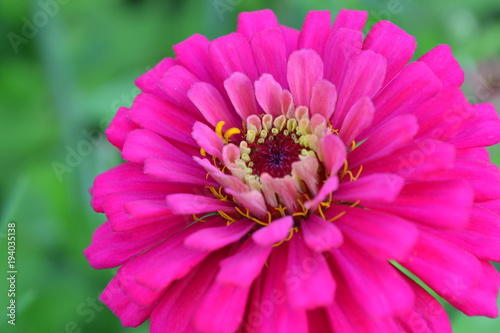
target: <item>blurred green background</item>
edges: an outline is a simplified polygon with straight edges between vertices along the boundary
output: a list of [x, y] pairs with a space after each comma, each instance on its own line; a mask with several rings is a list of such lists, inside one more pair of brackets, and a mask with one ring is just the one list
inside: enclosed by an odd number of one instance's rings
[[[273, 9], [282, 23], [299, 29], [308, 10], [327, 9], [336, 13], [340, 8], [363, 9], [370, 12], [369, 27], [381, 19], [390, 19], [418, 39], [418, 57], [438, 44], [450, 44], [467, 74], [464, 89], [472, 102], [492, 102], [500, 107], [500, 2], [496, 0], [469, 1], [365, 0], [324, 1], [316, 0], [211, 0], [197, 1], [113, 0], [107, 1], [39, 0], [35, 1], [0, 1], [0, 164], [2, 175], [0, 182], [0, 310], [0, 332], [46, 333], [79, 332], [148, 332], [147, 324], [137, 329], [124, 328], [105, 306], [92, 303], [113, 275], [113, 270], [97, 271], [90, 268], [82, 254], [83, 249], [89, 244], [93, 230], [104, 221], [104, 217], [90, 210], [88, 189], [96, 175], [119, 163], [120, 157], [116, 150], [103, 139], [103, 131], [119, 106], [129, 106], [138, 91], [133, 84], [134, 79], [165, 57], [173, 55], [171, 46], [198, 32], [212, 39], [235, 30], [237, 12], [269, 8]], [[11, 221], [17, 222], [17, 317], [15, 329], [7, 324], [6, 311], [7, 301], [6, 224]], [[469, 318], [454, 310], [449, 309], [455, 332], [500, 332], [500, 319]], [[500, 162], [498, 147], [492, 149], [494, 162]], [[79, 157], [67, 157], [79, 150]]]

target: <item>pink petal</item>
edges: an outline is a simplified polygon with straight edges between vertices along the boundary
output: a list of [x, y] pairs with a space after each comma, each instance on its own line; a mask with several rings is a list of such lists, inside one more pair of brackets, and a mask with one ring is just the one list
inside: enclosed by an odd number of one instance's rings
[[412, 140], [418, 130], [418, 123], [416, 118], [411, 115], [405, 115], [394, 118], [374, 131], [370, 137], [353, 151], [349, 155], [349, 166], [352, 168], [363, 164], [380, 157], [387, 155]]
[[271, 74], [282, 87], [287, 88], [288, 84], [286, 76], [287, 62], [287, 55], [286, 46], [282, 31], [277, 28], [273, 28], [255, 33], [251, 38], [250, 43], [253, 53], [259, 75], [266, 73]]
[[255, 83], [255, 95], [259, 104], [266, 113], [277, 117], [281, 115], [281, 98], [282, 88], [280, 84], [274, 79], [272, 75], [268, 74], [263, 74]]
[[226, 285], [232, 285], [245, 288], [249, 288], [260, 273], [265, 265], [269, 255], [273, 249], [272, 245], [264, 246], [255, 243], [249, 238], [238, 251], [237, 253], [224, 259], [220, 264], [220, 270], [216, 278], [217, 282]]
[[316, 196], [312, 199], [305, 202], [304, 205], [305, 208], [313, 211], [316, 210], [323, 200], [324, 200], [332, 193], [338, 189], [339, 184], [339, 180], [336, 174], [332, 174], [323, 184], [320, 190]]
[[286, 216], [279, 219], [273, 221], [268, 225], [257, 230], [252, 236], [252, 238], [256, 244], [263, 246], [273, 245], [282, 241], [289, 236], [290, 229], [293, 227], [293, 218], [290, 216]]
[[371, 97], [375, 96], [382, 87], [382, 83], [386, 68], [386, 60], [380, 55], [368, 50], [364, 51], [353, 57], [348, 66], [342, 81], [339, 87], [339, 94], [336, 111], [333, 116], [332, 124], [334, 128], [339, 128], [342, 124], [346, 114], [353, 105], [361, 98], [366, 96]]
[[217, 199], [206, 197], [201, 195], [185, 194], [172, 194], [166, 197], [167, 204], [170, 208], [176, 214], [194, 214], [214, 212], [219, 210], [222, 211], [229, 211], [234, 209], [234, 204], [229, 202], [222, 201]]
[[384, 85], [387, 83], [402, 70], [405, 65], [410, 61], [416, 48], [416, 42], [414, 37], [408, 34], [403, 30], [391, 22], [387, 21], [380, 21], [374, 25], [366, 37], [363, 44], [363, 49], [365, 50], [369, 49], [383, 56], [387, 59], [387, 72], [385, 76]]
[[213, 86], [204, 82], [200, 82], [195, 84], [194, 84], [188, 92], [188, 95], [191, 100], [201, 112], [206, 120], [215, 127], [219, 121], [224, 121], [231, 127], [239, 127], [240, 123], [234, 113], [229, 110], [227, 105], [218, 90]]
[[209, 160], [205, 159], [200, 159], [194, 156], [194, 160], [200, 165], [205, 168], [205, 169], [215, 181], [226, 189], [230, 189], [238, 193], [248, 191], [248, 186], [239, 179], [234, 176], [226, 174], [222, 172], [213, 165]]
[[273, 11], [268, 9], [263, 9], [265, 10], [261, 10], [250, 12], [243, 12], [238, 15], [238, 19], [237, 32], [245, 36], [249, 39], [253, 36], [252, 35], [261, 31], [272, 28], [279, 27], [279, 23]]
[[287, 58], [288, 58], [290, 54], [296, 50], [297, 50], [297, 47], [299, 35], [299, 31], [296, 29], [281, 25], [280, 29], [282, 32], [286, 47], [287, 53]]
[[408, 254], [415, 244], [418, 236], [418, 231], [414, 224], [399, 217], [381, 212], [356, 208], [339, 206], [338, 208], [327, 212], [326, 217], [336, 216], [341, 211], [346, 213], [335, 222], [345, 237], [350, 240], [360, 248], [366, 251], [371, 255], [381, 260], [402, 259]]
[[194, 187], [195, 185], [206, 186], [215, 186], [218, 184], [206, 179], [206, 172], [197, 165], [192, 165], [154, 158], [149, 158], [145, 160], [144, 171], [147, 174], [160, 179], [168, 183], [190, 184]]
[[334, 193], [333, 197], [338, 200], [353, 201], [361, 200], [361, 202], [365, 203], [365, 201], [378, 202], [393, 202], [404, 186], [405, 179], [396, 175], [388, 173], [382, 173], [380, 174], [374, 174], [363, 177], [355, 181], [347, 182], [341, 184], [338, 190]]
[[205, 228], [193, 233], [186, 238], [184, 242], [185, 246], [202, 250], [206, 250], [213, 251], [238, 241], [248, 234], [255, 224], [252, 220], [245, 219], [231, 223], [233, 224], [209, 228]]
[[300, 106], [301, 105], [309, 107], [309, 105], [312, 93], [312, 87], [323, 75], [323, 63], [319, 55], [314, 50], [298, 50], [291, 54], [288, 61], [287, 74], [287, 78], [296, 106]]
[[264, 198], [260, 191], [254, 190], [243, 192], [236, 192], [232, 189], [226, 188], [226, 192], [234, 197], [235, 200], [245, 208], [249, 210], [252, 214], [258, 218], [267, 218], [267, 210]]
[[285, 281], [288, 299], [291, 307], [297, 309], [313, 309], [322, 306], [326, 306], [333, 302], [335, 293], [336, 285], [327, 262], [322, 254], [314, 251], [306, 245], [300, 237], [293, 237], [289, 245], [289, 249], [287, 265], [287, 269], [284, 277]]
[[460, 148], [466, 148], [490, 146], [500, 142], [500, 118], [493, 105], [491, 104], [476, 104], [472, 106], [478, 112], [475, 118], [465, 123], [460, 132], [451, 142], [456, 146]]
[[409, 220], [436, 227], [459, 229], [467, 226], [473, 200], [473, 191], [465, 182], [458, 180], [447, 180], [443, 181], [438, 181], [418, 182], [405, 185], [398, 198], [388, 205], [380, 204], [365, 203], [365, 206], [399, 215]]
[[164, 92], [160, 87], [159, 84], [163, 76], [168, 69], [178, 64], [178, 60], [170, 58], [166, 58], [161, 61], [154, 67], [139, 77], [135, 82], [136, 86], [140, 88], [143, 93], [150, 93], [158, 97], [162, 98], [166, 96]]
[[222, 160], [222, 151], [224, 144], [221, 138], [215, 133], [213, 129], [206, 125], [200, 122], [196, 122], [193, 127], [192, 135], [195, 140], [199, 146], [205, 150], [208, 154], [216, 157], [220, 160]]
[[238, 71], [249, 77], [252, 81], [256, 80], [258, 76], [256, 67], [252, 52], [247, 38], [241, 34], [237, 33], [231, 33], [231, 34], [220, 37], [211, 42], [208, 50], [211, 63], [220, 80], [224, 81], [226, 79], [234, 72]]
[[298, 194], [297, 189], [292, 180], [291, 177], [279, 178], [275, 178], [264, 172], [261, 176], [262, 189], [261, 190], [266, 200], [267, 204], [273, 207], [278, 207], [279, 203], [277, 197], [278, 196], [286, 208], [293, 210], [298, 208], [297, 199]]
[[168, 97], [169, 101], [182, 108], [190, 111], [196, 114], [197, 110], [195, 106], [188, 97], [187, 93], [193, 84], [200, 81], [197, 77], [187, 70], [185, 67], [177, 65], [170, 68], [164, 75], [159, 84], [162, 89]]
[[309, 248], [316, 252], [323, 252], [340, 246], [343, 242], [343, 236], [341, 232], [335, 224], [326, 221], [317, 215], [312, 213], [305, 222], [302, 223], [302, 228], [305, 242]]
[[161, 216], [171, 215], [171, 212], [166, 205], [164, 198], [160, 199], [161, 200], [148, 199], [126, 202], [124, 205], [124, 210], [132, 217], [137, 219]]
[[353, 10], [341, 9], [338, 14], [334, 22], [333, 29], [334, 30], [342, 28], [346, 28], [355, 30], [362, 31], [366, 21], [368, 17], [368, 12], [364, 11]]
[[316, 196], [318, 193], [318, 184], [319, 186], [318, 171], [319, 163], [316, 157], [308, 156], [307, 157], [299, 161], [292, 163], [292, 176], [299, 180], [303, 181], [306, 186], [311, 193]]
[[255, 96], [253, 87], [252, 83], [249, 78], [245, 75], [238, 72], [234, 72], [229, 78], [224, 81], [224, 86], [233, 105], [236, 111], [242, 120], [246, 120], [250, 115], [258, 114], [257, 104], [255, 100]]
[[187, 69], [192, 73], [196, 73], [196, 75], [200, 80], [211, 84], [215, 84], [215, 82], [210, 69], [210, 62], [208, 52], [209, 40], [205, 37], [199, 34], [195, 34], [172, 47], [174, 51], [178, 61]]
[[337, 92], [336, 88], [330, 81], [323, 79], [317, 81], [313, 86], [311, 100], [310, 104], [311, 110], [311, 114], [319, 114], [328, 120], [332, 115], [334, 113], [337, 100]]
[[127, 116], [129, 109], [124, 107], [120, 107], [105, 132], [107, 138], [110, 143], [120, 150], [123, 148], [123, 145], [128, 134], [130, 132], [141, 127], [130, 120]]
[[438, 45], [430, 51], [417, 60], [427, 64], [434, 73], [441, 81], [443, 85], [443, 89], [454, 87], [460, 87], [464, 80], [464, 73], [460, 66], [460, 65], [453, 55], [450, 46], [446, 45]]
[[363, 34], [359, 31], [341, 28], [337, 30], [332, 30], [327, 39], [324, 52], [324, 77], [333, 83], [338, 89], [347, 70], [348, 65], [352, 58], [361, 51]]
[[316, 51], [319, 55], [323, 54], [325, 43], [330, 31], [331, 25], [331, 13], [328, 11], [310, 11], [307, 15], [300, 33], [298, 41], [298, 49], [312, 49]]
[[318, 152], [318, 155], [323, 157], [326, 169], [332, 174], [336, 174], [339, 169], [343, 166], [347, 155], [346, 148], [339, 136], [334, 134], [331, 134], [324, 137], [320, 144], [320, 152]]
[[339, 136], [341, 137], [345, 145], [347, 146], [351, 145], [354, 140], [367, 128], [369, 127], [374, 117], [375, 109], [369, 97], [366, 96], [359, 99], [350, 109], [346, 114], [339, 132]]
[[136, 327], [142, 324], [147, 319], [148, 319], [156, 304], [145, 307], [141, 307], [132, 302], [122, 290], [119, 286], [116, 278], [113, 278], [104, 290], [99, 298], [121, 321], [123, 326], [128, 327]]

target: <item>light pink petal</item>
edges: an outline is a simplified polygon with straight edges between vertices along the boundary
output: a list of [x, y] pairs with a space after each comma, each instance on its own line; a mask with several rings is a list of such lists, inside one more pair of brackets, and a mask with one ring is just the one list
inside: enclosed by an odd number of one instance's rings
[[368, 17], [368, 12], [355, 10], [341, 9], [338, 14], [334, 22], [333, 26], [333, 30], [343, 28], [354, 29], [352, 30], [362, 31], [366, 21]]
[[142, 127], [148, 129], [165, 137], [171, 139], [192, 145], [196, 145], [190, 134], [193, 125], [196, 119], [184, 110], [167, 101], [150, 94], [139, 94], [135, 100], [128, 115], [131, 120]]
[[165, 72], [170, 68], [178, 64], [178, 60], [170, 58], [166, 58], [161, 61], [154, 67], [136, 79], [135, 84], [140, 88], [142, 92], [146, 93], [150, 93], [158, 97], [164, 98], [166, 96], [163, 90], [160, 88], [159, 84]]
[[251, 228], [255, 227], [255, 222], [247, 219], [243, 219], [235, 222], [229, 225], [225, 225], [211, 228], [205, 228], [193, 233], [186, 238], [184, 242], [185, 246], [202, 250], [206, 250], [213, 251], [238, 241], [250, 232]]
[[380, 55], [369, 50], [363, 51], [354, 57], [350, 61], [339, 89], [339, 95], [336, 110], [333, 116], [332, 124], [334, 128], [340, 128], [347, 113], [356, 102], [361, 98], [366, 96], [371, 97], [375, 96], [382, 87], [383, 78], [386, 70], [386, 60]]
[[316, 252], [309, 248], [300, 237], [293, 237], [289, 244], [289, 249], [287, 265], [287, 269], [284, 277], [289, 301], [291, 307], [297, 309], [313, 309], [322, 306], [327, 306], [334, 300], [336, 285], [324, 256], [320, 252]]
[[182, 108], [196, 113], [197, 110], [195, 106], [188, 97], [187, 93], [193, 84], [200, 81], [200, 80], [183, 66], [176, 65], [170, 68], [164, 75], [159, 84], [162, 89], [168, 97], [169, 101]]
[[374, 121], [374, 125], [390, 119], [395, 116], [408, 113], [433, 97], [441, 90], [441, 82], [434, 74], [424, 62], [413, 62], [404, 68], [399, 75], [394, 78], [373, 100], [376, 111]]
[[178, 61], [187, 69], [192, 73], [196, 73], [196, 76], [201, 80], [215, 85], [215, 82], [210, 69], [210, 62], [208, 52], [209, 40], [201, 34], [195, 34], [180, 43], [173, 46], [174, 51]]
[[131, 201], [124, 204], [124, 210], [132, 217], [137, 219], [153, 217], [160, 216], [166, 216], [171, 215], [171, 211], [166, 205], [164, 198], [163, 200], [145, 199], [143, 200]]
[[193, 318], [196, 328], [196, 332], [205, 333], [236, 332], [243, 318], [250, 289], [249, 287], [242, 287], [214, 282], [199, 305]]
[[360, 133], [361, 134], [370, 125], [374, 117], [375, 109], [371, 100], [369, 97], [366, 96], [359, 99], [347, 112], [341, 127], [339, 131], [339, 135], [342, 139], [346, 146], [350, 146]]
[[217, 199], [206, 197], [201, 195], [185, 194], [173, 194], [166, 197], [167, 204], [170, 208], [176, 214], [194, 214], [214, 212], [219, 210], [222, 211], [229, 211], [234, 209], [234, 204], [229, 202], [222, 201]]
[[374, 25], [366, 37], [363, 44], [363, 49], [366, 50], [368, 49], [384, 56], [387, 60], [387, 72], [385, 76], [384, 85], [390, 81], [395, 76], [396, 76], [411, 59], [416, 48], [416, 41], [414, 37], [408, 34], [403, 30], [391, 22], [387, 21], [380, 21]]
[[110, 143], [120, 150], [123, 148], [123, 145], [128, 134], [130, 132], [136, 129], [141, 128], [127, 117], [129, 111], [130, 110], [124, 107], [120, 107], [105, 132], [107, 138]]
[[304, 205], [305, 208], [313, 211], [316, 210], [323, 200], [324, 200], [332, 193], [338, 189], [339, 184], [339, 180], [336, 174], [332, 174], [323, 184], [320, 190], [316, 196], [312, 199], [305, 202]]
[[248, 186], [239, 179], [234, 176], [226, 174], [222, 172], [213, 165], [209, 160], [205, 159], [200, 159], [194, 156], [194, 160], [200, 165], [205, 168], [205, 169], [215, 181], [226, 189], [230, 189], [236, 192], [244, 192], [248, 190]]
[[250, 42], [259, 75], [266, 73], [270, 73], [283, 88], [287, 88], [288, 84], [286, 76], [287, 60], [287, 54], [285, 41], [281, 30], [276, 28], [258, 32], [253, 35]]
[[363, 175], [382, 172], [388, 172], [397, 174], [408, 180], [414, 180], [425, 179], [433, 175], [443, 175], [440, 172], [450, 169], [455, 164], [455, 150], [453, 145], [430, 139], [418, 140], [413, 141], [390, 154], [363, 164]]
[[246, 120], [250, 115], [259, 113], [257, 108], [257, 104], [255, 100], [254, 90], [252, 83], [249, 78], [245, 75], [238, 72], [234, 72], [229, 78], [224, 81], [224, 86], [233, 105], [236, 111], [242, 120]]
[[237, 32], [245, 36], [249, 39], [253, 36], [252, 35], [261, 31], [272, 28], [279, 27], [279, 23], [273, 11], [268, 9], [263, 9], [265, 10], [261, 10], [250, 12], [243, 12], [238, 15], [238, 19]]
[[176, 183], [206, 186], [213, 186], [217, 184], [212, 181], [207, 179], [205, 170], [196, 165], [190, 165], [162, 159], [152, 158], [145, 159], [144, 168], [144, 172], [147, 174], [160, 179], [169, 183]]
[[127, 296], [121, 289], [116, 278], [113, 278], [104, 290], [99, 298], [121, 321], [123, 326], [128, 327], [136, 327], [142, 324], [147, 319], [148, 319], [155, 306], [155, 304], [145, 307], [139, 306], [130, 300]]
[[418, 123], [416, 117], [409, 115], [405, 115], [397, 117], [386, 123], [373, 132], [371, 136], [364, 142], [348, 155], [349, 161], [349, 166], [352, 168], [363, 164], [380, 157], [387, 155], [412, 140], [418, 130]]
[[402, 314], [410, 310], [413, 306], [414, 294], [408, 284], [388, 261], [373, 260], [366, 252], [358, 251], [354, 248], [346, 243], [343, 246], [332, 251], [333, 257], [336, 263], [337, 268], [343, 277], [351, 296], [359, 305], [367, 313], [376, 318], [398, 314]]
[[311, 214], [301, 225], [303, 232], [305, 242], [309, 248], [316, 252], [323, 252], [340, 246], [343, 242], [343, 236], [341, 232], [335, 224], [327, 221], [315, 214]]
[[441, 81], [443, 85], [443, 89], [454, 87], [460, 87], [464, 80], [464, 73], [460, 66], [460, 65], [453, 55], [450, 46], [446, 45], [438, 45], [430, 51], [417, 60], [426, 63], [429, 67]]
[[311, 110], [311, 114], [319, 114], [323, 116], [326, 120], [330, 119], [335, 110], [337, 99], [337, 92], [336, 88], [330, 81], [323, 79], [316, 81], [313, 87], [310, 105]]
[[307, 187], [311, 193], [316, 196], [318, 193], [318, 184], [319, 186], [318, 171], [319, 164], [318, 159], [312, 156], [309, 156], [301, 160], [293, 163], [292, 164], [292, 177], [296, 177], [296, 179], [301, 180]]
[[332, 30], [326, 42], [324, 53], [324, 77], [333, 83], [338, 89], [347, 70], [348, 65], [352, 58], [361, 51], [363, 34], [359, 31], [342, 28], [337, 30]]
[[374, 174], [363, 177], [355, 181], [347, 182], [341, 184], [338, 190], [334, 193], [333, 197], [338, 200], [355, 201], [360, 200], [364, 203], [365, 201], [376, 202], [392, 202], [398, 196], [404, 185], [405, 179], [396, 175], [388, 173], [382, 173], [380, 174]]
[[273, 248], [273, 245], [262, 246], [254, 242], [249, 238], [237, 253], [224, 259], [220, 264], [220, 270], [216, 279], [219, 283], [249, 288], [257, 277], [261, 272]]
[[264, 198], [261, 192], [256, 190], [249, 191], [243, 192], [236, 192], [232, 189], [226, 188], [226, 192], [234, 197], [235, 200], [245, 208], [249, 210], [252, 214], [258, 218], [267, 218], [267, 210]]
[[284, 204], [285, 207], [292, 210], [298, 208], [297, 200], [298, 192], [296, 187], [290, 177], [282, 178], [275, 178], [266, 173], [261, 174], [262, 192], [263, 193], [267, 203], [268, 204], [273, 207], [278, 207], [279, 204], [277, 196], [279, 196], [280, 202]]
[[293, 218], [290, 216], [286, 216], [279, 219], [273, 221], [268, 225], [256, 231], [252, 236], [252, 238], [256, 244], [263, 246], [273, 245], [282, 241], [288, 237], [290, 230], [293, 226]]
[[323, 63], [319, 55], [315, 51], [306, 49], [307, 50], [298, 50], [291, 54], [288, 61], [287, 72], [287, 78], [292, 95], [293, 95], [296, 106], [305, 106], [309, 107], [312, 93], [312, 88], [316, 82], [322, 78], [323, 74]]
[[196, 122], [193, 127], [192, 135], [200, 147], [204, 149], [207, 153], [218, 158], [220, 160], [222, 160], [222, 151], [224, 144], [221, 138], [215, 133], [214, 129], [200, 122]]
[[231, 34], [220, 37], [211, 42], [208, 50], [211, 63], [220, 80], [224, 81], [226, 79], [234, 72], [238, 71], [249, 77], [252, 81], [256, 80], [258, 76], [256, 67], [251, 48], [248, 39], [244, 35], [237, 33], [231, 33]]
[[300, 33], [298, 41], [298, 49], [312, 49], [316, 51], [319, 55], [323, 55], [323, 52], [326, 40], [330, 32], [331, 24], [331, 13], [328, 11], [310, 11], [307, 15]]
[[209, 123], [215, 127], [219, 121], [224, 121], [231, 127], [239, 127], [240, 123], [235, 114], [229, 110], [227, 105], [218, 90], [213, 86], [204, 82], [200, 82], [195, 84], [194, 84], [188, 92], [188, 95], [190, 99], [197, 107]]
[[356, 208], [340, 206], [327, 212], [326, 217], [337, 216], [341, 211], [346, 213], [335, 222], [344, 236], [360, 248], [365, 250], [375, 257], [382, 260], [403, 259], [414, 246], [418, 236], [418, 231], [414, 224], [399, 217], [381, 212]]
[[263, 74], [255, 83], [255, 95], [259, 104], [266, 113], [277, 117], [281, 115], [281, 100], [282, 88], [280, 84], [275, 80], [271, 74]]
[[460, 148], [466, 148], [490, 146], [500, 142], [500, 118], [493, 105], [484, 103], [486, 104], [475, 104], [473, 106], [477, 113], [476, 117], [464, 124], [459, 134], [453, 139], [451, 141], [454, 145]]
[[339, 169], [343, 166], [347, 155], [346, 148], [339, 135], [331, 134], [324, 137], [319, 146], [320, 148], [318, 154], [325, 164], [326, 169], [332, 174], [336, 174]]
[[386, 205], [382, 204], [374, 204], [367, 202], [365, 206], [396, 214], [409, 220], [436, 227], [459, 229], [465, 227], [468, 222], [473, 200], [473, 191], [465, 182], [458, 180], [447, 180], [441, 181], [418, 182], [405, 185], [398, 198], [391, 203]]

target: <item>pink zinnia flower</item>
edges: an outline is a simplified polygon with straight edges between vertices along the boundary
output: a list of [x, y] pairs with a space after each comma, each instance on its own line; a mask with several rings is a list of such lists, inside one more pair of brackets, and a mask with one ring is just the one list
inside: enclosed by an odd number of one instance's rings
[[151, 332], [451, 332], [449, 319], [437, 300], [406, 274], [410, 272], [435, 292], [467, 315], [497, 316], [496, 300], [500, 276], [489, 261], [500, 261], [500, 177], [497, 167], [491, 164], [485, 147], [499, 142], [500, 120], [490, 104], [469, 104], [460, 89], [464, 75], [448, 46], [440, 45], [410, 64], [416, 46], [415, 39], [387, 20], [376, 23], [364, 39], [362, 32], [367, 12], [341, 10], [332, 26], [329, 11], [309, 12], [301, 31], [280, 25], [271, 10], [240, 14], [237, 32], [210, 41], [197, 34], [173, 47], [177, 58], [166, 58], [136, 81], [141, 91], [130, 109], [121, 107], [107, 131], [108, 140], [122, 152], [125, 163], [98, 176], [91, 190], [94, 210], [105, 213], [109, 220], [97, 230], [85, 254], [94, 268], [121, 267], [100, 298], [127, 326], [138, 326], [150, 317]]

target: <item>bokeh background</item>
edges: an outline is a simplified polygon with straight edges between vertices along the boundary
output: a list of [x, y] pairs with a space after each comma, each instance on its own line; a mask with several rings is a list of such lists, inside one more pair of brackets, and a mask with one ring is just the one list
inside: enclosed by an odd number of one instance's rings
[[[138, 90], [133, 83], [136, 78], [163, 58], [173, 55], [171, 46], [198, 32], [212, 39], [235, 30], [237, 12], [269, 8], [273, 9], [283, 24], [299, 28], [308, 10], [327, 9], [335, 13], [341, 8], [364, 9], [370, 12], [368, 28], [380, 19], [390, 19], [418, 39], [416, 58], [438, 44], [450, 44], [466, 73], [465, 91], [471, 102], [493, 102], [500, 108], [500, 2], [496, 0], [426, 0], [346, 0], [342, 1], [302, 0], [108, 0], [38, 0], [33, 1], [0, 1], [0, 12], [0, 309], [0, 332], [46, 333], [79, 332], [148, 332], [148, 323], [137, 329], [124, 328], [109, 310], [95, 301], [113, 274], [113, 270], [96, 271], [89, 267], [81, 252], [90, 242], [93, 231], [105, 218], [90, 209], [88, 190], [95, 176], [120, 162], [119, 153], [104, 139], [103, 132], [119, 106], [129, 106]], [[17, 222], [17, 327], [7, 326], [6, 307], [8, 303], [6, 279], [7, 264], [6, 226], [9, 221]], [[500, 332], [500, 319], [470, 318], [448, 307], [456, 333], [483, 332]], [[492, 147], [492, 160], [500, 162], [499, 147]]]

